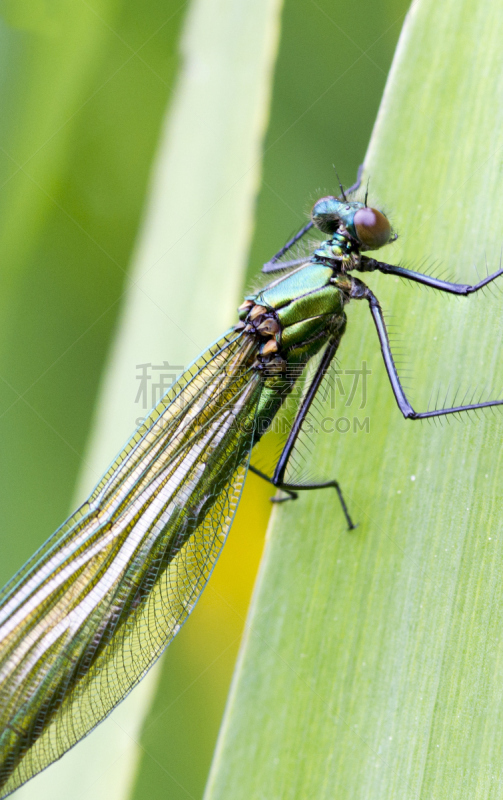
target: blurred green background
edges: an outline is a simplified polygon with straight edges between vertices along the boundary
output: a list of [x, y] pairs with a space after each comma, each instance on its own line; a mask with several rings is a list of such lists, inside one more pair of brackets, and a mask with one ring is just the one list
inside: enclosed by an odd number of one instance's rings
[[[180, 61], [178, 45], [189, 3], [121, 0], [82, 1], [6, 0], [0, 3], [0, 256], [0, 496], [2, 521], [0, 579], [6, 581], [68, 514], [82, 462], [104, 364], [120, 311], [125, 280], [145, 202], [149, 172]], [[269, 127], [265, 141], [263, 174], [247, 281], [252, 282], [260, 267], [302, 223], [315, 196], [335, 190], [334, 164], [344, 183], [352, 182], [365, 153], [393, 53], [409, 3], [404, 0], [364, 0], [358, 3], [285, 0]], [[134, 798], [201, 798], [218, 730], [267, 523], [270, 489], [251, 475], [229, 542], [197, 610], [163, 659], [161, 682], [141, 738], [143, 753], [133, 794]]]

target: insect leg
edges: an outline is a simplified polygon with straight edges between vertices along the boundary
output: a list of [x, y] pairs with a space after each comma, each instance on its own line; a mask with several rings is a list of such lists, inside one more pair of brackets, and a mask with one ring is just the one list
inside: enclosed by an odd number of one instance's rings
[[272, 260], [263, 265], [262, 272], [265, 273], [275, 273], [287, 270], [300, 265], [306, 263], [306, 258], [301, 258], [288, 261], [283, 261], [280, 263], [275, 262]]
[[311, 383], [297, 413], [283, 450], [276, 466], [273, 477], [273, 482], [277, 485], [283, 482], [288, 462], [305, 419], [316, 394], [337, 349], [340, 340], [337, 339], [330, 342], [327, 346]]
[[362, 271], [372, 271], [377, 270], [385, 274], [390, 274], [405, 278], [425, 285], [437, 290], [446, 292], [458, 295], [465, 296], [476, 292], [503, 274], [503, 267], [474, 285], [454, 283], [440, 280], [427, 275], [383, 262], [363, 256], [361, 260]]
[[409, 402], [401, 385], [391, 351], [388, 335], [381, 308], [378, 300], [368, 287], [359, 282], [362, 292], [360, 296], [368, 300], [376, 328], [387, 373], [398, 405], [405, 419], [422, 419], [442, 416], [453, 413], [503, 405], [503, 400], [493, 400], [479, 403], [475, 403], [448, 408], [444, 408], [426, 412], [416, 412]]
[[291, 484], [284, 481], [285, 472], [292, 452], [310, 407], [336, 351], [340, 340], [336, 339], [329, 343], [325, 351], [315, 374], [296, 416], [284, 447], [273, 474], [272, 479], [254, 467], [249, 466], [253, 472], [288, 494], [288, 497], [279, 499], [273, 498], [273, 502], [282, 502], [289, 500], [296, 499], [298, 491], [328, 488], [335, 488], [350, 530], [356, 527], [351, 518], [341, 488], [336, 480], [310, 484]]
[[361, 184], [361, 180], [364, 167], [364, 164], [360, 164], [358, 168], [356, 182], [350, 187], [346, 190], [346, 194], [351, 194], [357, 191], [359, 188]]
[[251, 465], [248, 467], [252, 472], [287, 494], [287, 497], [277, 498], [275, 497], [271, 498], [271, 502], [280, 503], [297, 499], [297, 492], [300, 491], [321, 489], [328, 488], [335, 488], [348, 525], [348, 529], [352, 530], [356, 528], [357, 524], [353, 523], [339, 483], [335, 480], [331, 481], [309, 484], [299, 484], [277, 483], [270, 477]]
[[[304, 263], [305, 259], [298, 259], [280, 264], [276, 267], [276, 262], [314, 226], [311, 220], [291, 238], [270, 260], [263, 265], [262, 272], [267, 273], [279, 271]], [[363, 164], [358, 167], [357, 180], [350, 188], [346, 190], [348, 194], [356, 191], [361, 184], [361, 178], [363, 170]]]
[[[276, 262], [313, 227], [313, 222], [311, 221], [301, 229], [267, 262], [263, 265], [262, 270], [263, 273], [273, 272], [288, 268], [288, 266], [293, 266], [297, 262], [288, 262], [288, 264], [281, 264], [276, 267]], [[302, 259], [297, 263], [301, 263], [306, 259]]]
[[[298, 496], [296, 491], [285, 488], [283, 486], [275, 488], [280, 488], [289, 496], [281, 498], [271, 498], [271, 502], [281, 503], [290, 500], [296, 500]], [[268, 475], [257, 468], [250, 464], [248, 469], [267, 482], [274, 486], [277, 486], [274, 483], [273, 478], [269, 477]]]

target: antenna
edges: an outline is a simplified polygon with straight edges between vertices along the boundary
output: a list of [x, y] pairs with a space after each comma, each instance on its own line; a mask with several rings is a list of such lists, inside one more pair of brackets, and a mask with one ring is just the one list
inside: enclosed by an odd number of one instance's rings
[[[338, 175], [337, 170], [336, 172], [337, 180], [338, 180], [342, 196], [344, 201], [347, 202], [348, 202], [343, 186]], [[333, 166], [335, 170], [335, 165], [333, 165]]]
[[369, 190], [369, 186], [370, 178], [368, 178], [366, 191], [365, 196], [364, 204], [366, 208], [367, 207], [367, 203]]

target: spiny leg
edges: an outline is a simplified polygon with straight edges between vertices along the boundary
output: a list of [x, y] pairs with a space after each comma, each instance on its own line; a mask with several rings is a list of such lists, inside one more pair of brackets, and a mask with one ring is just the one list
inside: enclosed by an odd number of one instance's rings
[[[267, 273], [285, 270], [305, 262], [305, 259], [297, 259], [287, 262], [277, 265], [278, 260], [306, 234], [313, 226], [313, 222], [311, 220], [293, 236], [270, 260], [263, 265], [262, 272]], [[357, 180], [347, 191], [347, 195], [357, 191], [361, 184], [361, 178], [363, 170], [363, 164], [358, 167]]]
[[[313, 227], [313, 223], [311, 220], [293, 236], [270, 260], [263, 265], [262, 272], [265, 273], [280, 271], [288, 268], [287, 264], [283, 264], [277, 265], [277, 261]], [[294, 262], [288, 262], [289, 267], [295, 264], [298, 260]], [[299, 263], [303, 262], [306, 259], [301, 259]]]
[[459, 284], [440, 280], [428, 275], [378, 261], [374, 259], [363, 256], [361, 259], [361, 264], [360, 271], [373, 271], [377, 270], [385, 274], [390, 274], [405, 278], [422, 284], [434, 289], [457, 295], [464, 296], [475, 293], [490, 283], [503, 274], [503, 267], [484, 279], [473, 285], [467, 284]]
[[[306, 257], [287, 261], [282, 261], [279, 265], [276, 261], [272, 260], [264, 264], [261, 271], [264, 273], [275, 273], [288, 270], [296, 266], [299, 266], [306, 263]], [[314, 226], [310, 222], [300, 233], [296, 241], [301, 238], [301, 235]], [[281, 251], [277, 258], [281, 257]]]
[[[395, 398], [404, 417], [411, 420], [438, 417], [463, 411], [475, 410], [490, 407], [503, 405], [503, 400], [494, 400], [457, 406], [449, 408], [444, 408], [426, 412], [416, 412], [411, 405], [406, 396], [400, 381], [391, 350], [387, 331], [381, 307], [378, 300], [368, 287], [360, 281], [355, 282], [356, 297], [368, 300], [371, 313], [373, 317], [377, 332], [385, 365]], [[486, 281], [471, 288], [475, 292], [484, 285]], [[489, 276], [493, 280], [495, 276]], [[455, 284], [451, 285], [460, 286]]]
[[254, 467], [249, 466], [253, 472], [288, 494], [288, 498], [272, 499], [276, 502], [282, 502], [289, 500], [296, 499], [298, 491], [328, 488], [335, 488], [349, 528], [353, 529], [356, 527], [352, 520], [338, 482], [334, 480], [326, 482], [307, 484], [292, 484], [285, 482], [284, 477], [289, 460], [307, 414], [322, 381], [339, 345], [340, 339], [330, 341], [327, 346], [316, 372], [296, 416], [284, 447], [277, 464], [272, 478]]
[[344, 513], [349, 530], [355, 529], [358, 525], [353, 523], [339, 483], [335, 480], [331, 481], [309, 484], [301, 484], [275, 483], [273, 478], [270, 477], [250, 464], [249, 468], [252, 472], [274, 486], [287, 494], [289, 496], [280, 498], [272, 497], [270, 502], [279, 503], [297, 499], [297, 491], [303, 491], [330, 488], [335, 488], [342, 508]]
[[276, 485], [271, 477], [257, 468], [250, 464], [249, 466], [249, 470], [267, 482], [285, 492], [289, 496], [281, 498], [271, 497], [271, 502], [280, 503], [285, 502], [289, 500], [296, 500], [298, 497], [297, 493], [295, 490]]
[[339, 345], [340, 339], [334, 339], [327, 345], [314, 376], [294, 420], [293, 424], [288, 435], [286, 442], [275, 469], [273, 478], [274, 484], [284, 483], [285, 472], [294, 447], [312, 403], [335, 354]]
[[363, 163], [359, 165], [357, 172], [357, 178], [355, 183], [350, 187], [346, 190], [346, 194], [351, 194], [357, 191], [361, 185], [361, 180], [364, 167]]

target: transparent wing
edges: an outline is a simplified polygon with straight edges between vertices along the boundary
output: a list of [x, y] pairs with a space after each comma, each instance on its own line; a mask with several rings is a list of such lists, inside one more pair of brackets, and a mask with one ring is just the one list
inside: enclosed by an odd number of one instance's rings
[[261, 391], [261, 381], [251, 367], [257, 348], [248, 338], [230, 334], [211, 348], [182, 377], [133, 436], [89, 498], [2, 591], [0, 601], [0, 796], [5, 796], [56, 759], [100, 722], [142, 677], [177, 632], [192, 609], [208, 579], [229, 530], [242, 488], [252, 444], [255, 412]]

